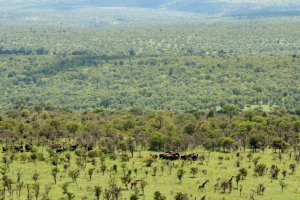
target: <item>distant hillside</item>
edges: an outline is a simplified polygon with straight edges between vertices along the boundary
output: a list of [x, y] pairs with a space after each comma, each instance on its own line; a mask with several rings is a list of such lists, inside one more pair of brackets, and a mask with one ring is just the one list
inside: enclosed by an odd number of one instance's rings
[[27, 7], [50, 8], [54, 8], [59, 9], [69, 7], [67, 8], [72, 8], [86, 6], [113, 7], [131, 7], [163, 9], [176, 11], [193, 12], [204, 14], [213, 14], [234, 16], [241, 15], [255, 15], [256, 13], [259, 15], [269, 15], [270, 13], [282, 15], [296, 14], [297, 16], [300, 9], [300, 2], [295, 0], [242, 0], [244, 1], [238, 0], [30, 0], [26, 1], [22, 0], [14, 0], [10, 1], [6, 0], [0, 0], [1, 6], [16, 6]]

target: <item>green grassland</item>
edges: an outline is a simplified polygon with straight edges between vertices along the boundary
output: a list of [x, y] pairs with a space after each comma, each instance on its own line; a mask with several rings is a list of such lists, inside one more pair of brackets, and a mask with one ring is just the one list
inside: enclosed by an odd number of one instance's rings
[[[126, 165], [125, 171], [131, 170], [132, 174], [131, 178], [134, 180], [145, 178], [146, 184], [145, 191], [143, 196], [140, 187], [138, 193], [140, 199], [153, 199], [154, 191], [159, 191], [169, 199], [173, 199], [177, 192], [187, 193], [190, 199], [200, 199], [204, 196], [208, 199], [250, 199], [252, 195], [254, 199], [298, 199], [299, 195], [299, 171], [298, 167], [294, 175], [290, 174], [289, 164], [296, 162], [289, 158], [288, 154], [284, 154], [281, 163], [278, 158], [278, 154], [274, 153], [270, 150], [253, 154], [254, 158], [260, 157], [259, 163], [264, 163], [270, 168], [273, 164], [277, 165], [280, 169], [288, 172], [284, 179], [281, 172], [277, 179], [272, 178], [268, 171], [264, 176], [257, 176], [254, 172], [254, 164], [252, 158], [250, 162], [247, 157], [248, 152], [241, 152], [240, 157], [236, 157], [236, 152], [228, 153], [209, 152], [204, 150], [193, 150], [206, 157], [203, 161], [176, 161], [168, 163], [162, 160], [157, 160], [152, 163], [151, 167], [146, 167], [144, 160], [149, 157], [151, 152], [142, 151], [140, 154], [136, 153], [128, 162], [121, 162], [119, 157], [115, 161], [105, 157], [104, 163], [110, 170], [115, 163], [118, 167], [118, 173], [108, 171], [102, 174], [101, 170], [101, 162], [99, 158], [96, 158], [97, 165], [91, 165], [89, 157], [86, 164], [80, 171], [80, 175], [77, 181], [77, 186], [68, 175], [68, 171], [79, 168], [74, 161], [78, 158], [75, 154], [71, 153], [71, 159], [68, 170], [64, 170], [62, 166], [62, 162], [67, 162], [64, 154], [58, 156], [61, 163], [58, 166], [59, 171], [56, 185], [51, 174], [51, 169], [54, 168], [44, 149], [43, 153], [47, 156], [45, 161], [30, 161], [30, 153], [18, 154], [14, 155], [14, 161], [9, 166], [7, 175], [15, 181], [17, 178], [17, 173], [21, 172], [21, 180], [24, 184], [34, 184], [32, 177], [36, 171], [39, 175], [38, 183], [41, 185], [40, 194], [41, 197], [47, 185], [52, 187], [49, 195], [50, 199], [59, 199], [62, 197], [66, 198], [62, 191], [62, 185], [66, 182], [70, 182], [69, 191], [75, 195], [75, 199], [80, 199], [85, 196], [88, 199], [95, 199], [94, 192], [94, 186], [101, 186], [104, 194], [105, 188], [109, 188], [109, 183], [113, 178], [116, 184], [122, 188], [121, 192], [120, 199], [129, 199], [130, 195], [138, 191], [128, 189], [122, 184], [121, 179], [124, 175], [122, 165]], [[239, 182], [238, 189], [234, 178], [233, 181], [233, 189], [231, 193], [227, 190], [226, 194], [220, 190], [214, 191], [214, 185], [218, 182], [218, 178], [227, 180], [232, 176], [238, 174], [240, 168], [235, 166], [236, 160], [240, 160], [241, 166], [247, 169], [248, 173], [247, 177]], [[264, 184], [266, 188], [264, 195], [260, 195], [256, 194], [258, 184]], [[176, 174], [179, 168], [182, 168], [185, 172], [182, 182], [180, 184]], [[198, 191], [198, 186], [207, 179], [210, 181], [203, 192]], [[193, 167], [199, 168], [199, 173], [193, 178], [189, 171]], [[27, 193], [25, 186], [22, 190], [20, 199], [26, 199]], [[288, 187], [282, 191], [280, 185], [280, 180], [284, 180]], [[89, 178], [88, 169], [95, 169], [91, 181]], [[15, 193], [11, 196], [7, 194], [7, 199], [18, 199]], [[21, 157], [26, 157], [29, 159], [25, 161], [21, 161]], [[170, 163], [174, 164], [170, 174]], [[154, 176], [154, 168], [157, 168], [157, 172]], [[133, 173], [136, 167], [138, 173]], [[223, 157], [225, 159], [221, 161], [219, 157]], [[2, 153], [1, 157], [5, 156], [10, 157]], [[203, 174], [202, 171], [207, 171], [207, 174]], [[243, 189], [240, 193], [240, 185]], [[145, 171], [149, 171], [147, 176]]]
[[[131, 196], [135, 193], [139, 199], [154, 199], [154, 194], [157, 190], [168, 199], [173, 199], [178, 192], [184, 193], [191, 199], [228, 199], [297, 199], [299, 195], [299, 140], [300, 121], [299, 116], [288, 114], [281, 108], [269, 113], [249, 110], [241, 112], [238, 106], [227, 104], [218, 112], [212, 110], [207, 113], [195, 112], [190, 113], [164, 110], [147, 112], [141, 110], [121, 111], [105, 110], [101, 108], [89, 111], [78, 111], [49, 107], [35, 107], [36, 111], [24, 109], [0, 113], [0, 141], [2, 147], [7, 147], [9, 151], [0, 153], [1, 159], [1, 195], [5, 191], [6, 199], [18, 199], [16, 190], [21, 189], [20, 199], [27, 199], [27, 186], [31, 197], [38, 192], [38, 199], [92, 199], [96, 199], [94, 188], [98, 185], [102, 190], [101, 199], [136, 199]], [[160, 159], [153, 159], [150, 155], [172, 150], [185, 154], [194, 152], [200, 155], [196, 161], [167, 161]], [[223, 180], [227, 180], [232, 176], [238, 176], [242, 168], [248, 172], [244, 180], [240, 180], [238, 188], [234, 177], [231, 192], [228, 187], [225, 192], [219, 187]], [[66, 147], [76, 143], [80, 145], [75, 152], [56, 153], [51, 147], [54, 143]], [[141, 184], [135, 189], [126, 188], [122, 181], [142, 180], [145, 185], [144, 195], [141, 189]], [[18, 153], [15, 149], [16, 145], [32, 144], [32, 152], [24, 153]], [[206, 180], [210, 180], [203, 192], [198, 191], [198, 186]], [[57, 167], [58, 171], [56, 185], [52, 174], [52, 170]], [[194, 179], [190, 172], [192, 167], [197, 168], [198, 172]], [[259, 176], [258, 166], [265, 164], [265, 168]], [[181, 184], [177, 172], [184, 171]], [[68, 189], [63, 193], [62, 186], [69, 182]], [[261, 183], [264, 189], [263, 193], [258, 192], [258, 187]], [[105, 197], [105, 194], [119, 194], [118, 197]], [[86, 145], [94, 146], [94, 150], [86, 151]], [[76, 182], [70, 177], [79, 172]], [[276, 176], [272, 177], [272, 169], [278, 169]], [[89, 170], [94, 169], [91, 181], [89, 177]], [[45, 196], [45, 190], [52, 186], [49, 194]], [[118, 171], [113, 171], [115, 164]], [[293, 174], [291, 165], [296, 170]], [[219, 184], [215, 191], [215, 183]]]

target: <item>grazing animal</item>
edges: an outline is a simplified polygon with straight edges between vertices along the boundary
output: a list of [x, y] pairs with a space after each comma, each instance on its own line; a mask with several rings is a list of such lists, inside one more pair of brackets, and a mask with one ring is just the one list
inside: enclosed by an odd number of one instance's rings
[[18, 152], [22, 152], [20, 153], [24, 152], [23, 145], [17, 145], [19, 146], [15, 146], [15, 150]]
[[31, 146], [28, 144], [26, 144], [25, 147], [26, 152], [32, 151], [30, 150], [32, 149]]
[[198, 154], [194, 153], [189, 153], [191, 154], [183, 155], [182, 154], [181, 159], [184, 160], [191, 160], [196, 161], [198, 158]]
[[56, 149], [56, 153], [61, 153], [67, 150], [67, 148], [63, 147]]
[[220, 177], [219, 179], [218, 177], [217, 182], [218, 183], [214, 184], [214, 192], [215, 192], [219, 189], [219, 185]]
[[51, 147], [54, 151], [55, 150], [62, 147], [61, 146], [60, 144], [52, 144]]
[[3, 145], [2, 150], [3, 152], [7, 152], [8, 150], [8, 148], [4, 146]]
[[86, 150], [86, 151], [90, 151], [93, 150], [93, 146], [90, 144], [85, 144], [84, 146]]
[[160, 154], [159, 153], [159, 158], [167, 160], [178, 160], [180, 158], [180, 154], [176, 152], [174, 152], [168, 151], [168, 152]]
[[221, 186], [223, 189], [224, 194], [226, 192], [226, 188], [227, 190], [228, 188], [230, 193], [232, 190], [232, 181], [235, 176], [233, 176], [227, 181], [223, 181], [221, 182]]
[[75, 151], [77, 149], [78, 145], [79, 144], [73, 144], [75, 145], [71, 145], [69, 149], [71, 151]]
[[[232, 176], [227, 182], [227, 183], [230, 187], [229, 188], [232, 188], [232, 181], [235, 176]], [[230, 190], [231, 190], [232, 189], [230, 189]]]
[[204, 182], [200, 185], [199, 184], [198, 191], [202, 190], [200, 191], [203, 192], [203, 190], [204, 190], [206, 185], [209, 181], [210, 180], [207, 180]]
[[140, 180], [134, 180], [136, 181], [132, 181], [131, 184], [131, 189], [135, 188], [137, 186], [138, 182], [142, 181]]
[[158, 157], [158, 155], [154, 154], [150, 154], [150, 155], [153, 159], [157, 159]]

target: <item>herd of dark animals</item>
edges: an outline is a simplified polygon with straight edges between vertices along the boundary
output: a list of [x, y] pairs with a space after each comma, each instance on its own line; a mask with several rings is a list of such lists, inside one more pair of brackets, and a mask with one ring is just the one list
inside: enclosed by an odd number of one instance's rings
[[[4, 146], [3, 145], [2, 150], [3, 152], [7, 152], [11, 149], [15, 152], [19, 152], [22, 153], [26, 151], [27, 152], [31, 152], [32, 148], [32, 145], [28, 144], [23, 145], [17, 145], [12, 148], [7, 148], [9, 147]], [[74, 151], [78, 148], [79, 144], [75, 144], [71, 145], [67, 148], [68, 147], [64, 147], [59, 144], [53, 144], [49, 147], [57, 153], [61, 153], [68, 150], [70, 151]], [[83, 146], [87, 152], [93, 150], [93, 146], [88, 144], [84, 145]], [[25, 150], [24, 149], [25, 146]]]
[[151, 157], [155, 159], [158, 158], [166, 160], [180, 160], [178, 159], [187, 160], [191, 160], [196, 161], [198, 158], [198, 154], [194, 153], [187, 154], [185, 155], [181, 155], [177, 152], [167, 151], [169, 152], [162, 153], [158, 155], [154, 154], [151, 154]]
[[[160, 159], [168, 160], [172, 161], [181, 159], [183, 160], [187, 160], [196, 161], [198, 158], [198, 154], [194, 153], [187, 154], [185, 155], [181, 155], [177, 152], [167, 151], [169, 152], [162, 153], [158, 155], [156, 154], [150, 154], [153, 159], [161, 158]], [[57, 153], [61, 153], [68, 150], [71, 151], [75, 151], [79, 146], [79, 144], [74, 144], [69, 146], [69, 148], [64, 147], [59, 144], [54, 144], [50, 145], [51, 149], [53, 150]], [[17, 145], [13, 147], [14, 152], [18, 152], [23, 153], [24, 151], [24, 146], [26, 152], [30, 152], [32, 149], [32, 145], [28, 144], [23, 145]], [[199, 185], [198, 190], [199, 191], [203, 192], [209, 180], [206, 180], [206, 181]], [[231, 191], [232, 185], [232, 180], [234, 177], [233, 175], [228, 181], [224, 181], [228, 186], [229, 190]], [[88, 144], [83, 145], [83, 146], [86, 151], [90, 151], [93, 150], [93, 146]], [[141, 180], [135, 180], [131, 182], [131, 189], [135, 188], [140, 181]], [[3, 146], [1, 151], [5, 152], [9, 151], [9, 147]], [[214, 186], [216, 191], [216, 187], [219, 187], [219, 182]]]

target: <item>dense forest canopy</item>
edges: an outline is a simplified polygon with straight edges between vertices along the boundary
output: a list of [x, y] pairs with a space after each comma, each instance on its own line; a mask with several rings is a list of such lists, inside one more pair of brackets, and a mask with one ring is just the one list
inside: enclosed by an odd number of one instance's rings
[[92, 109], [99, 106], [107, 108], [120, 109], [128, 109], [132, 108], [147, 109], [196, 110], [219, 109], [228, 103], [238, 105], [241, 109], [258, 108], [266, 111], [279, 107], [295, 113], [299, 106], [300, 98], [299, 94], [300, 58], [299, 51], [300, 47], [299, 34], [299, 18], [269, 18], [271, 19], [249, 20], [214, 19], [189, 24], [124, 27], [106, 29], [84, 28], [60, 26], [45, 26], [15, 25], [1, 24], [0, 39], [0, 106], [2, 110], [7, 110], [15, 107], [20, 104], [28, 107], [52, 105], [75, 109]]
[[[221, 149], [240, 149], [253, 148], [253, 150], [260, 149], [265, 149], [270, 147], [279, 148], [273, 145], [273, 141], [279, 139], [285, 146], [281, 149], [292, 148], [296, 151], [299, 147], [299, 142], [300, 120], [299, 116], [287, 114], [283, 109], [277, 109], [269, 114], [262, 111], [246, 111], [242, 112], [237, 106], [230, 104], [226, 104], [223, 109], [218, 112], [211, 110], [207, 113], [199, 112], [188, 112], [168, 111], [162, 110], [145, 112], [136, 108], [126, 112], [122, 111], [106, 110], [99, 108], [89, 111], [74, 111], [66, 109], [59, 109], [49, 106], [44, 108], [38, 107], [33, 110], [24, 109], [17, 111], [11, 111], [0, 114], [0, 131], [2, 139], [8, 141], [14, 141], [19, 138], [33, 141], [35, 137], [39, 140], [62, 141], [63, 138], [72, 138], [72, 140], [78, 140], [80, 144], [91, 144], [112, 152], [118, 148], [118, 143], [134, 141], [136, 146], [135, 149], [147, 149], [155, 151], [185, 151], [201, 146], [210, 150]], [[250, 141], [255, 139], [257, 142], [255, 147]], [[228, 139], [230, 141], [227, 147]]]

